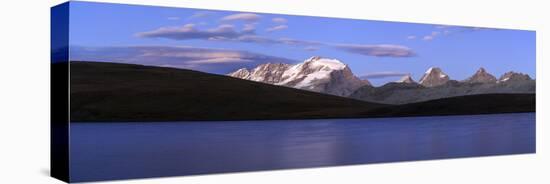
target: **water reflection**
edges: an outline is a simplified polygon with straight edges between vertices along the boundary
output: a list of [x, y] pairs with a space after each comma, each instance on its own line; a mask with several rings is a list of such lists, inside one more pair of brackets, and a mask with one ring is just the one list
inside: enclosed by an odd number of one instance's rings
[[71, 177], [76, 181], [85, 181], [167, 176], [230, 172], [341, 165], [461, 157], [526, 153], [535, 152], [535, 113], [529, 113], [491, 115], [398, 118], [361, 119], [269, 121], [160, 123], [72, 123], [71, 128]]

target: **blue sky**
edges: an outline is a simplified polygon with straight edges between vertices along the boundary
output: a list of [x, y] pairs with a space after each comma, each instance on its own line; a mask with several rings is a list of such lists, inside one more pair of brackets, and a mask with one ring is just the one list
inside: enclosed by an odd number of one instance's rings
[[71, 59], [130, 63], [185, 68], [220, 74], [224, 74], [242, 67], [250, 68], [265, 62], [298, 63], [312, 56], [320, 56], [338, 59], [348, 65], [357, 76], [366, 78], [377, 86], [398, 79], [409, 72], [417, 81], [429, 67], [438, 66], [453, 79], [462, 80], [473, 74], [479, 67], [483, 67], [497, 77], [508, 71], [524, 72], [535, 79], [535, 31], [529, 31], [423, 24], [300, 16], [209, 10], [79, 2], [72, 1], [70, 9], [70, 31]]

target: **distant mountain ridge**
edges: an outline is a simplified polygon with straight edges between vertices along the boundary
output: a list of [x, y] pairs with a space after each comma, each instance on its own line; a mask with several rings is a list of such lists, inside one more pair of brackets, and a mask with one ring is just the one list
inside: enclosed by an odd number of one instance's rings
[[418, 102], [442, 98], [478, 94], [488, 94], [493, 93], [504, 94], [535, 93], [535, 87], [536, 83], [529, 75], [511, 71], [504, 74], [497, 79], [494, 75], [490, 74], [485, 68], [481, 67], [471, 76], [461, 81], [454, 80], [439, 67], [429, 67], [417, 83], [410, 74], [405, 75], [400, 79], [394, 82], [391, 82], [379, 87], [372, 86], [368, 80], [361, 80], [353, 74], [349, 66], [336, 59], [332, 59], [316, 56], [308, 59], [301, 63], [295, 65], [280, 63], [266, 63], [249, 70], [245, 68], [240, 69], [228, 74], [228, 76], [249, 80], [322, 93], [387, 104], [402, 104]]
[[424, 75], [419, 84], [410, 82], [412, 78], [407, 77], [397, 82], [389, 83], [379, 87], [367, 86], [361, 87], [348, 97], [362, 100], [390, 104], [404, 104], [413, 103], [437, 99], [469, 95], [488, 94], [534, 94], [536, 91], [536, 82], [525, 74], [513, 72], [508, 72], [502, 75], [498, 80], [493, 75], [489, 73], [483, 68], [478, 69], [472, 76], [463, 81], [451, 80], [449, 76], [444, 73], [440, 68], [432, 67]]

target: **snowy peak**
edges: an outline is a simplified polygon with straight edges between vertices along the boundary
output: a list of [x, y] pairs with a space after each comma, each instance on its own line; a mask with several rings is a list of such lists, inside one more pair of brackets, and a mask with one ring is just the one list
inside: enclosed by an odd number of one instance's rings
[[411, 78], [413, 77], [409, 74], [404, 76], [403, 77], [395, 82], [400, 83], [406, 83], [410, 84], [411, 83], [417, 83]]
[[305, 65], [306, 63], [310, 66], [315, 67], [321, 67], [326, 69], [335, 70], [341, 70], [348, 66], [346, 65], [340, 61], [335, 59], [325, 58], [318, 56], [314, 56], [304, 61]]
[[251, 72], [249, 80], [258, 81], [258, 82], [275, 83], [280, 82], [282, 74], [291, 66], [289, 64], [279, 63], [265, 63], [267, 64], [262, 64], [251, 70]]
[[464, 81], [464, 82], [471, 83], [493, 83], [497, 81], [496, 77], [489, 73], [482, 67], [476, 71], [476, 73]]
[[342, 96], [346, 96], [350, 94], [355, 90], [364, 85], [371, 85], [367, 80], [361, 80], [354, 75], [349, 67], [339, 60], [316, 56], [307, 59], [301, 63], [293, 65], [279, 63], [277, 64], [268, 63], [259, 65], [251, 70], [241, 69], [229, 74], [229, 76], [266, 83], [285, 86], [312, 91]]
[[497, 82], [499, 83], [506, 82], [524, 81], [532, 80], [532, 79], [529, 75], [521, 73], [517, 73], [512, 71], [508, 72], [507, 72], [501, 76]]
[[310, 83], [314, 80], [321, 80], [330, 78], [331, 72], [338, 71], [347, 69], [347, 66], [338, 60], [334, 59], [324, 58], [317, 56], [305, 60], [304, 62], [296, 65], [292, 66], [282, 74], [282, 80], [277, 85], [287, 85], [294, 86], [298, 88], [302, 88], [311, 87]]
[[442, 85], [449, 81], [449, 76], [443, 72], [440, 68], [436, 67], [430, 67], [421, 78], [420, 80], [420, 84], [426, 87], [432, 87]]
[[247, 70], [246, 68], [242, 68], [234, 72], [227, 74], [232, 77], [244, 79], [261, 82], [270, 83], [270, 84], [280, 82], [281, 77], [282, 75], [290, 66], [289, 64], [279, 63], [267, 63], [259, 65], [251, 70]]
[[249, 78], [250, 72], [245, 68], [240, 68], [242, 69], [238, 69], [238, 70], [228, 74], [228, 75], [232, 77], [245, 79]]
[[283, 73], [281, 82], [275, 83], [277, 85], [281, 85], [318, 92], [342, 96], [346, 96], [350, 94], [358, 88], [364, 85], [370, 85], [369, 81], [363, 81], [359, 79], [354, 75], [349, 67], [342, 62], [336, 59], [325, 58], [317, 56], [306, 59], [303, 63], [296, 64], [290, 67]]

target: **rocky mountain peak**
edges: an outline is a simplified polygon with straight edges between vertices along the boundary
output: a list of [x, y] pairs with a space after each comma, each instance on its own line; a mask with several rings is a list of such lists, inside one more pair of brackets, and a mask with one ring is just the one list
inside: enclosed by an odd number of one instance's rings
[[413, 77], [409, 74], [402, 77], [402, 78], [396, 81], [398, 83], [417, 83], [411, 78]]
[[450, 79], [448, 75], [443, 72], [440, 68], [436, 67], [430, 67], [421, 78], [420, 80], [420, 84], [426, 87], [433, 87], [445, 84]]
[[513, 72], [514, 71], [509, 71], [502, 75], [497, 82], [499, 83], [506, 82], [521, 81], [525, 81], [532, 80], [532, 79], [529, 75], [521, 73]]
[[249, 77], [250, 73], [246, 68], [243, 68], [239, 69], [233, 72], [228, 74], [229, 76], [237, 78], [246, 79]]
[[247, 68], [242, 68], [234, 72], [227, 74], [230, 76], [238, 78], [244, 79], [261, 82], [273, 84], [274, 83], [280, 82], [283, 74], [291, 65], [283, 63], [265, 63], [260, 65], [250, 70], [245, 69]]
[[496, 77], [489, 73], [482, 67], [476, 71], [476, 73], [464, 81], [464, 82], [471, 83], [493, 83], [497, 81]]

